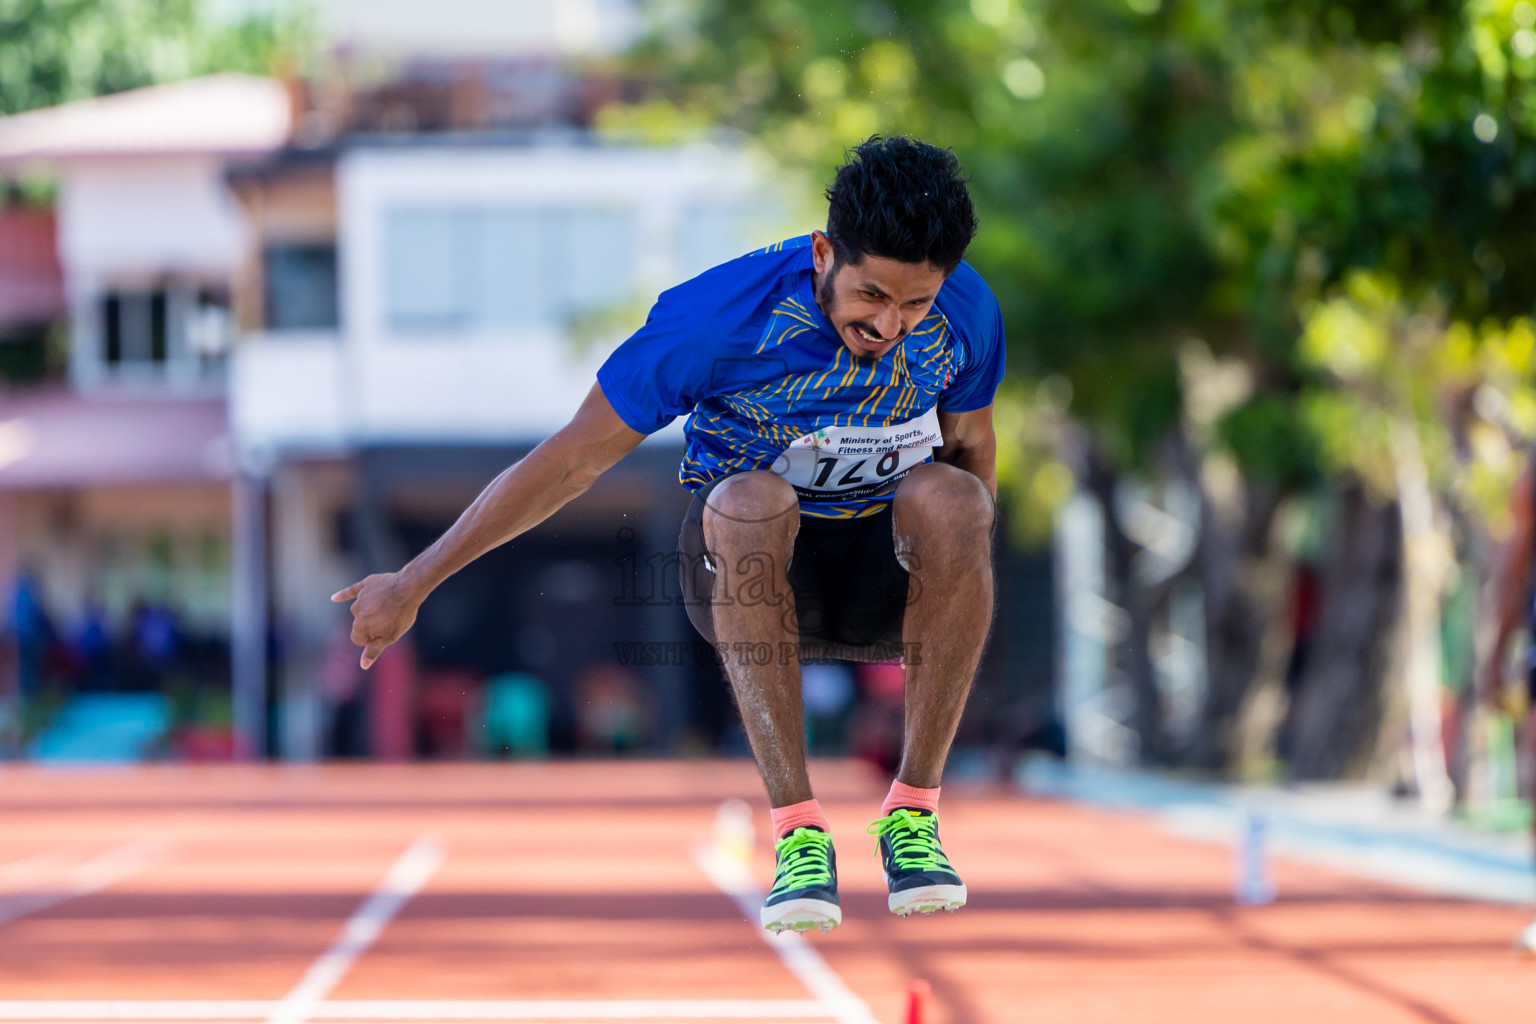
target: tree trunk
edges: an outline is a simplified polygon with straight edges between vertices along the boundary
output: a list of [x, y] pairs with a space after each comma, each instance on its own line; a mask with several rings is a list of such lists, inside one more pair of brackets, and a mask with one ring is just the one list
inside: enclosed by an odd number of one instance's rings
[[1290, 769], [1296, 780], [1331, 780], [1359, 774], [1373, 756], [1386, 703], [1385, 687], [1392, 659], [1392, 643], [1401, 607], [1402, 563], [1402, 523], [1396, 504], [1373, 505], [1358, 482], [1348, 482], [1338, 494], [1320, 573], [1321, 597], [1312, 648], [1287, 716], [1291, 743]]
[[1207, 648], [1207, 684], [1200, 725], [1185, 759], [1191, 766], [1214, 772], [1225, 772], [1236, 762], [1240, 713], [1257, 676], [1269, 621], [1283, 610], [1283, 590], [1273, 579], [1284, 568], [1271, 553], [1270, 535], [1282, 495], [1275, 484], [1243, 478], [1243, 509], [1235, 522], [1225, 522], [1202, 487], [1202, 532], [1197, 560], [1200, 581], [1206, 596]]
[[1091, 451], [1087, 461], [1086, 485], [1104, 510], [1106, 558], [1105, 563], [1106, 598], [1125, 612], [1127, 629], [1123, 642], [1111, 654], [1130, 684], [1134, 701], [1130, 724], [1138, 739], [1138, 760], [1143, 764], [1158, 764], [1166, 760], [1166, 745], [1163, 741], [1161, 701], [1151, 655], [1152, 618], [1150, 597], [1136, 581], [1134, 569], [1138, 546], [1126, 533], [1118, 519], [1116, 497], [1120, 478], [1097, 451]]
[[1399, 423], [1394, 426], [1393, 449], [1404, 543], [1404, 602], [1399, 655], [1408, 705], [1409, 740], [1414, 782], [1422, 805], [1432, 813], [1442, 814], [1450, 810], [1454, 797], [1443, 745], [1441, 707], [1443, 654], [1441, 644], [1442, 604], [1452, 555], [1450, 539], [1439, 525], [1417, 430], [1412, 423]]

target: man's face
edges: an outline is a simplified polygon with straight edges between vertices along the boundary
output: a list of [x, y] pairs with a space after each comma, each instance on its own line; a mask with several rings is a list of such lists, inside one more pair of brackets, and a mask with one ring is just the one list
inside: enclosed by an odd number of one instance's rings
[[947, 275], [930, 263], [907, 263], [884, 257], [866, 255], [860, 264], [836, 264], [831, 242], [822, 231], [813, 231], [813, 259], [817, 277], [817, 300], [844, 345], [857, 357], [878, 358], [896, 346], [928, 313]]

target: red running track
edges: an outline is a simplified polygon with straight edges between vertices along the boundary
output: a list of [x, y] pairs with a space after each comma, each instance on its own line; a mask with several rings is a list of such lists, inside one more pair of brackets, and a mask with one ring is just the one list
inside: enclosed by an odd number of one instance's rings
[[[855, 762], [818, 762], [812, 776], [837, 834], [845, 925], [791, 953], [768, 943], [696, 860], [723, 799], [748, 798], [761, 833], [767, 814], [750, 763], [620, 761], [530, 765], [143, 768], [120, 771], [0, 769], [0, 1021], [192, 1020], [217, 1022], [612, 1020], [900, 1022], [910, 979], [931, 983], [935, 1024], [1206, 1024], [1503, 1024], [1536, 1019], [1536, 961], [1520, 959], [1508, 945], [1528, 916], [1519, 909], [1420, 894], [1288, 862], [1276, 866], [1282, 897], [1271, 907], [1234, 908], [1228, 850], [1171, 836], [1149, 818], [1023, 798], [1001, 789], [946, 789], [942, 819], [947, 849], [971, 888], [971, 904], [956, 915], [900, 920], [889, 915], [866, 823], [876, 817], [886, 783]], [[771, 853], [760, 835], [751, 869], [760, 887], [770, 881]], [[367, 903], [377, 935], [355, 921], [349, 942], [343, 929]]]

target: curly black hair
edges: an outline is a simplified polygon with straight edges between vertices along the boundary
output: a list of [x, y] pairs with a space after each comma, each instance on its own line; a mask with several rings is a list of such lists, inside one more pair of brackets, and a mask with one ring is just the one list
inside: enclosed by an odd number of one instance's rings
[[928, 262], [949, 274], [957, 267], [977, 229], [977, 220], [957, 157], [952, 152], [905, 136], [885, 138], [876, 134], [852, 150], [825, 194], [830, 204], [826, 231], [838, 263], [860, 264], [867, 254], [911, 263]]

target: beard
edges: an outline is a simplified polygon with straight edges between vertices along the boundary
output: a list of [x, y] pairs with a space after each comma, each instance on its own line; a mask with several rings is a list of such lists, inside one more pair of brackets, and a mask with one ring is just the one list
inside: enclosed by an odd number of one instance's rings
[[[816, 287], [816, 299], [828, 321], [834, 323], [834, 329], [841, 335], [842, 329], [847, 327], [862, 328], [872, 336], [881, 337], [880, 332], [872, 325], [864, 321], [851, 321], [840, 329], [835, 326], [836, 295], [834, 286], [835, 278], [840, 269], [840, 265], [835, 260], [826, 273], [822, 276]], [[904, 328], [895, 338], [885, 340], [899, 340], [905, 332]]]
[[818, 283], [816, 295], [817, 300], [827, 318], [831, 321], [836, 303], [834, 284], [835, 278], [840, 269], [839, 265], [835, 260]]

